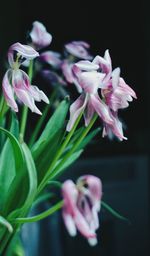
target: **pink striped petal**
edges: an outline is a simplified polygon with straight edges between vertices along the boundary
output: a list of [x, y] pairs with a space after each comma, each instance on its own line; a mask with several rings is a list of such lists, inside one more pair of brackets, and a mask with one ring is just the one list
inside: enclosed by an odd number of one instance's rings
[[92, 103], [93, 107], [99, 116], [101, 117], [102, 121], [103, 121], [108, 124], [113, 124], [114, 121], [113, 120], [111, 116], [111, 114], [108, 106], [100, 99], [98, 95], [90, 95], [91, 101], [91, 105]]
[[52, 35], [46, 31], [46, 30], [45, 26], [41, 23], [37, 21], [33, 22], [33, 27], [31, 33], [30, 31], [30, 35], [32, 40], [33, 45], [38, 49], [40, 49], [44, 47], [46, 47], [51, 43], [52, 39]]
[[75, 123], [78, 117], [85, 108], [87, 104], [87, 95], [85, 96], [86, 95], [82, 95], [71, 105], [70, 110], [70, 118], [68, 122], [66, 130], [69, 131], [73, 128], [73, 126]]
[[12, 72], [9, 68], [5, 74], [2, 82], [2, 87], [5, 99], [8, 105], [16, 112], [18, 112], [18, 107], [15, 101], [14, 96], [14, 95], [10, 82]]
[[31, 85], [28, 90], [29, 90], [29, 91], [34, 99], [35, 100], [40, 102], [41, 100], [48, 104], [49, 104], [49, 99], [48, 98], [42, 90], [38, 90], [40, 89], [36, 86], [33, 86]]
[[9, 48], [8, 53], [8, 61], [11, 67], [12, 67], [14, 63], [16, 60], [14, 58], [14, 52], [17, 52], [21, 58], [25, 58], [25, 60], [28, 59], [26, 60], [31, 60], [39, 56], [39, 53], [30, 46], [28, 45], [24, 45], [18, 42], [14, 44]]

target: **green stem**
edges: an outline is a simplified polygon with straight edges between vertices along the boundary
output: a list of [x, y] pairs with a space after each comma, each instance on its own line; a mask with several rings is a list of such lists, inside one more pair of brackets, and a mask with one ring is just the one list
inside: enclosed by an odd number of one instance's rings
[[57, 172], [59, 169], [66, 161], [75, 151], [83, 140], [90, 130], [94, 124], [98, 116], [97, 115], [96, 113], [90, 123], [85, 129], [78, 140], [76, 142], [69, 152], [68, 152], [62, 160], [50, 174], [48, 178], [48, 179], [53, 178], [57, 175]]
[[2, 95], [0, 103], [0, 122], [1, 122], [3, 117], [7, 111], [8, 109], [8, 105], [7, 107], [6, 102], [3, 95]]
[[81, 113], [77, 119], [73, 127], [69, 133], [68, 134], [62, 145], [55, 156], [44, 178], [40, 184], [38, 188], [37, 193], [40, 193], [43, 189], [47, 183], [50, 172], [52, 171], [56, 164], [58, 160], [64, 151], [64, 150], [68, 144], [71, 138], [79, 123], [83, 113]]
[[34, 143], [36, 140], [41, 128], [44, 121], [49, 111], [50, 107], [50, 106], [54, 100], [55, 97], [57, 93], [57, 87], [53, 92], [50, 98], [49, 97], [50, 104], [46, 105], [46, 106], [42, 114], [42, 115], [39, 120], [35, 128], [30, 140], [29, 144], [30, 148]]
[[24, 218], [19, 218], [15, 219], [15, 223], [20, 223], [20, 224], [24, 223], [33, 222], [39, 221], [47, 217], [52, 214], [58, 210], [62, 208], [63, 204], [63, 201], [58, 202], [56, 205], [55, 205], [49, 209], [40, 214], [37, 215], [32, 217]]
[[[28, 114], [28, 108], [29, 107], [25, 106], [23, 108], [22, 118], [21, 119], [20, 134], [20, 141], [21, 143], [24, 139], [26, 127], [27, 120]], [[28, 75], [29, 75], [30, 82], [32, 82], [33, 74], [33, 60], [31, 60], [30, 63], [28, 71]]]

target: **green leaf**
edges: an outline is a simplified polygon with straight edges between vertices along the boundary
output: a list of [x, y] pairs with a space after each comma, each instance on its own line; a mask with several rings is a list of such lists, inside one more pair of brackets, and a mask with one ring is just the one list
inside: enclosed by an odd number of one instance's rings
[[7, 228], [10, 233], [14, 232], [13, 231], [13, 227], [12, 226], [4, 217], [0, 216], [0, 225], [1, 225]]
[[[0, 132], [4, 133], [8, 138], [4, 146], [0, 156], [0, 192], [1, 190], [0, 197], [0, 202], [1, 209], [2, 209], [10, 186], [16, 174], [21, 171], [22, 168], [24, 164], [24, 160], [23, 153], [21, 147], [19, 143], [13, 134], [5, 129], [0, 127]], [[12, 123], [11, 131], [13, 129], [14, 125], [14, 123]]]
[[125, 217], [121, 215], [106, 203], [103, 201], [101, 201], [101, 205], [107, 210], [114, 216], [117, 218], [127, 222], [130, 224], [130, 221]]
[[34, 199], [36, 195], [37, 189], [37, 174], [35, 164], [33, 159], [32, 156], [31, 152], [25, 143], [24, 144], [23, 142], [22, 147], [24, 153], [25, 159], [27, 170], [27, 177], [25, 177], [23, 185], [27, 187], [28, 189], [28, 194], [26, 200], [22, 209], [22, 210], [26, 212], [32, 205]]
[[51, 143], [50, 142], [53, 138], [58, 132], [59, 131], [64, 127], [65, 119], [68, 111], [69, 105], [69, 101], [67, 97], [66, 99], [62, 101], [52, 116], [49, 120], [45, 128], [37, 142], [34, 145], [32, 149], [32, 152], [34, 157], [38, 157], [40, 155], [41, 151], [43, 151], [47, 144]]
[[85, 148], [87, 145], [88, 144], [89, 144], [92, 139], [100, 132], [101, 128], [98, 128], [88, 134], [84, 139], [79, 145], [77, 148], [78, 150], [81, 149]]
[[31, 153], [29, 149], [25, 143], [21, 144], [24, 155], [25, 161], [24, 167], [20, 173], [16, 176], [12, 183], [9, 191], [8, 192], [7, 205], [5, 208], [5, 214], [9, 213], [9, 217], [10, 217], [26, 213], [31, 206], [37, 191], [37, 175], [35, 166]]
[[[50, 179], [52, 179], [57, 176], [61, 174], [62, 174], [62, 172], [66, 169], [72, 164], [79, 158], [83, 151], [84, 150], [80, 150], [76, 152], [71, 155], [59, 168], [59, 170], [56, 165], [56, 167], [52, 173], [50, 175]], [[59, 164], [60, 163], [62, 159], [58, 162], [58, 166]]]

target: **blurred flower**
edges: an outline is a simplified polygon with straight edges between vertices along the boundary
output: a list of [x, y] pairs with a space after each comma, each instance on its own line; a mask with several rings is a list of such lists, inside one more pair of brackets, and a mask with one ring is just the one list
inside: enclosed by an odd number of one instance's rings
[[51, 51], [45, 51], [47, 52], [42, 52], [44, 53], [40, 54], [40, 59], [45, 62], [52, 66], [52, 67], [56, 68], [60, 68], [62, 62], [61, 59], [61, 54], [57, 52]]
[[88, 52], [89, 47], [90, 49], [90, 45], [87, 43], [83, 41], [74, 41], [65, 45], [65, 49], [67, 54], [66, 55], [66, 59], [63, 61], [61, 66], [63, 74], [67, 82], [71, 84], [74, 83], [79, 93], [81, 93], [82, 89], [81, 87], [75, 78], [74, 74], [72, 69], [75, 62], [77, 58], [79, 59], [83, 59], [88, 60], [92, 59], [92, 57]]
[[82, 59], [88, 60], [86, 59], [91, 60], [92, 58], [92, 57], [88, 52], [88, 48], [89, 50], [90, 46], [87, 42], [81, 41], [72, 41], [72, 42], [65, 44], [65, 49], [67, 52], [68, 53], [75, 57]]
[[23, 45], [19, 43], [15, 43], [9, 48], [8, 55], [8, 61], [10, 65], [10, 67], [5, 74], [3, 79], [2, 86], [5, 98], [8, 105], [16, 112], [18, 112], [18, 107], [15, 100], [14, 93], [20, 101], [31, 109], [31, 111], [37, 113], [37, 114], [41, 114], [41, 113], [35, 104], [35, 101], [40, 101], [42, 100], [48, 104], [50, 102], [49, 101], [46, 95], [40, 90], [35, 86], [30, 85], [30, 80], [27, 74], [22, 70], [20, 68], [21, 63], [25, 61], [26, 60], [31, 60], [39, 56], [38, 52], [37, 52], [31, 47], [27, 45]]
[[79, 178], [76, 185], [71, 180], [67, 180], [63, 185], [62, 190], [62, 194], [64, 199], [63, 212], [63, 216], [64, 222], [68, 231], [71, 236], [76, 236], [76, 229], [87, 239], [90, 245], [96, 245], [97, 243], [96, 230], [98, 229], [99, 225], [98, 212], [100, 211], [100, 207], [102, 195], [102, 185], [100, 179], [94, 176], [90, 175], [86, 175]]
[[41, 23], [37, 21], [36, 21], [34, 22], [33, 23], [33, 27], [31, 33], [30, 31], [30, 35], [32, 42], [32, 46], [36, 49], [38, 50], [48, 46], [51, 43], [52, 39], [52, 35], [46, 31], [46, 30], [45, 26]]

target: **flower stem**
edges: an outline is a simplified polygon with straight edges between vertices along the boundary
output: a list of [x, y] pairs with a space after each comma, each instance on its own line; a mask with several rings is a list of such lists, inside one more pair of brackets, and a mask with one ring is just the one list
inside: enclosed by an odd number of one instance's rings
[[[28, 107], [26, 106], [24, 106], [23, 109], [21, 121], [20, 132], [20, 141], [21, 143], [24, 139], [26, 127], [27, 120], [28, 114]], [[29, 75], [30, 82], [32, 82], [33, 74], [33, 60], [31, 60], [30, 63], [28, 71], [28, 75]]]
[[87, 127], [86, 127], [81, 135], [74, 145], [71, 149], [65, 156], [62, 160], [50, 174], [49, 176], [49, 180], [51, 178], [54, 178], [57, 174], [57, 172], [59, 169], [66, 161], [75, 151], [86, 136], [94, 124], [98, 116], [96, 113], [93, 118]]
[[40, 184], [38, 188], [38, 193], [40, 193], [47, 183], [48, 179], [49, 180], [48, 176], [49, 177], [51, 171], [52, 171], [56, 164], [58, 160], [64, 151], [64, 150], [68, 144], [78, 125], [82, 116], [83, 112], [82, 112], [77, 119], [73, 127], [69, 133], [68, 134], [62, 145], [55, 156], [44, 178]]

